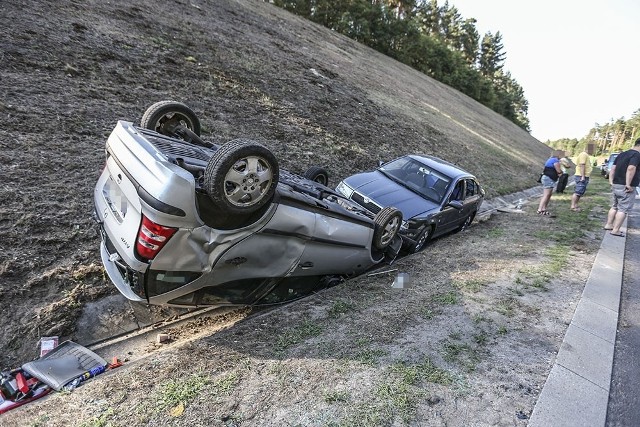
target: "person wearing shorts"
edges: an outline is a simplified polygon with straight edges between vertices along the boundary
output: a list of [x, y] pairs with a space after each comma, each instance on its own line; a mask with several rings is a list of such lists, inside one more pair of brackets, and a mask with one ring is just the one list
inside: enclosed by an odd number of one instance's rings
[[640, 137], [635, 142], [634, 147], [620, 154], [615, 160], [609, 175], [609, 180], [612, 187], [612, 206], [608, 213], [607, 222], [604, 227], [613, 235], [623, 237], [624, 235], [620, 229], [628, 213], [633, 207], [635, 200], [636, 192], [636, 188], [640, 183]]
[[590, 156], [593, 152], [594, 148], [594, 144], [587, 144], [586, 150], [579, 154], [576, 163], [576, 171], [574, 176], [575, 186], [571, 201], [571, 211], [580, 211], [580, 207], [578, 205], [581, 197], [585, 194], [593, 167]]
[[562, 174], [559, 158], [557, 152], [556, 152], [545, 162], [543, 174], [541, 177], [541, 181], [543, 188], [543, 193], [537, 212], [540, 215], [549, 215], [549, 211], [547, 209], [550, 199], [559, 176]]

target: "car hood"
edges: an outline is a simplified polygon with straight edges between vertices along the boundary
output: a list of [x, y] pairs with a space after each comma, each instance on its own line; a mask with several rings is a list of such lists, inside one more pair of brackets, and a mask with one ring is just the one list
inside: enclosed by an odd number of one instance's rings
[[374, 171], [354, 175], [344, 180], [344, 182], [356, 191], [361, 194], [382, 206], [394, 206], [402, 212], [405, 220], [412, 218], [428, 211], [439, 209], [439, 205], [426, 199], [412, 191], [390, 179], [378, 171]]

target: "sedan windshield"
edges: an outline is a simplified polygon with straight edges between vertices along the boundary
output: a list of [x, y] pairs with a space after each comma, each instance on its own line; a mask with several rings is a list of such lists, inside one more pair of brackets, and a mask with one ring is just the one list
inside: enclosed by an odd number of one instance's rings
[[382, 165], [378, 170], [398, 183], [428, 199], [439, 204], [443, 201], [448, 187], [451, 181], [451, 178], [420, 162], [409, 157], [404, 157]]

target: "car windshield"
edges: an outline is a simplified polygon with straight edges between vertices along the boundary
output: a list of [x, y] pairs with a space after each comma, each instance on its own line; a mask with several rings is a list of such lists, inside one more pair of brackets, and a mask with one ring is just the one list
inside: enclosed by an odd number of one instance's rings
[[381, 166], [378, 170], [391, 179], [431, 201], [440, 204], [444, 198], [448, 187], [451, 181], [451, 178], [420, 162], [409, 157], [404, 157], [392, 161]]

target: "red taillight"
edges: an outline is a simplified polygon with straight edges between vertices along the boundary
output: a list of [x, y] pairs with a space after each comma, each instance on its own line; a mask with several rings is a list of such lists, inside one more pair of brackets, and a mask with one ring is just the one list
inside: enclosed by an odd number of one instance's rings
[[173, 234], [177, 231], [177, 228], [163, 226], [153, 222], [143, 215], [138, 235], [136, 246], [136, 252], [141, 259], [148, 260], [152, 260], [162, 248]]

